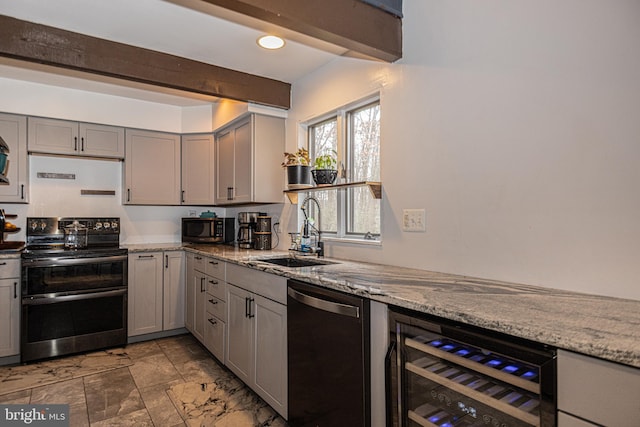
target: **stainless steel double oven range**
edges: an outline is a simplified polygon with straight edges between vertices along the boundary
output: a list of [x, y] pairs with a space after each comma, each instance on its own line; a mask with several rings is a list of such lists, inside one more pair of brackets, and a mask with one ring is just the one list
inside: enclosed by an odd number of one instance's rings
[[[126, 344], [127, 336], [127, 250], [119, 248], [120, 218], [81, 218], [27, 217], [26, 247], [22, 255], [21, 360], [23, 362]], [[65, 232], [73, 223], [75, 231], [80, 226], [86, 234], [86, 243], [82, 245], [65, 245]]]

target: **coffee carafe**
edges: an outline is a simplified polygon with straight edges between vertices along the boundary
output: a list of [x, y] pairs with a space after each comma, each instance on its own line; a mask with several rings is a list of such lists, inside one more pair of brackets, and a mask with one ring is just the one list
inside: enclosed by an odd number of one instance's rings
[[238, 228], [237, 243], [239, 248], [248, 249], [253, 248], [255, 238], [254, 235], [256, 228], [258, 216], [265, 216], [265, 213], [257, 212], [238, 212], [238, 222], [239, 226]]

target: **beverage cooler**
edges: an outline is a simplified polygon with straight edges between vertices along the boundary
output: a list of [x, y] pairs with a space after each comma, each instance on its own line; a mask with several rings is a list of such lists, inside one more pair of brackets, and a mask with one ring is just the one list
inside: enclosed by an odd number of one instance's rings
[[550, 427], [556, 425], [555, 372], [555, 349], [536, 343], [418, 313], [398, 310], [389, 311], [390, 345], [387, 355], [387, 425], [401, 427], [453, 427], [462, 426], [521, 427], [525, 426]]

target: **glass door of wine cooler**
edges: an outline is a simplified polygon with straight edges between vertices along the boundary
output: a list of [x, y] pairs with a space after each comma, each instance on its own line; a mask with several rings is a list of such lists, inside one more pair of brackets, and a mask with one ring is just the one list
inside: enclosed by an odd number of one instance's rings
[[504, 337], [484, 336], [475, 331], [465, 330], [460, 326], [447, 323], [436, 323], [431, 320], [420, 320], [391, 312], [391, 341], [396, 350], [389, 354], [390, 376], [396, 379], [395, 384], [391, 384], [390, 421], [393, 426], [455, 427], [459, 426], [470, 427], [490, 426], [495, 427], [545, 427], [555, 425], [555, 401], [554, 396], [555, 352], [523, 347], [521, 343], [509, 343]]

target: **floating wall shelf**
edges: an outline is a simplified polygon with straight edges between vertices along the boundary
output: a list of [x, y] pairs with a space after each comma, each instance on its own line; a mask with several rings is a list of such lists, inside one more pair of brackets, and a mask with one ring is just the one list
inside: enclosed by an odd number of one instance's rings
[[355, 187], [368, 187], [374, 199], [381, 199], [382, 195], [382, 186], [381, 182], [365, 181], [360, 181], [358, 182], [330, 185], [326, 185], [290, 190], [285, 190], [284, 192], [287, 196], [292, 204], [298, 204], [298, 193], [302, 192], [321, 191], [350, 188]]

